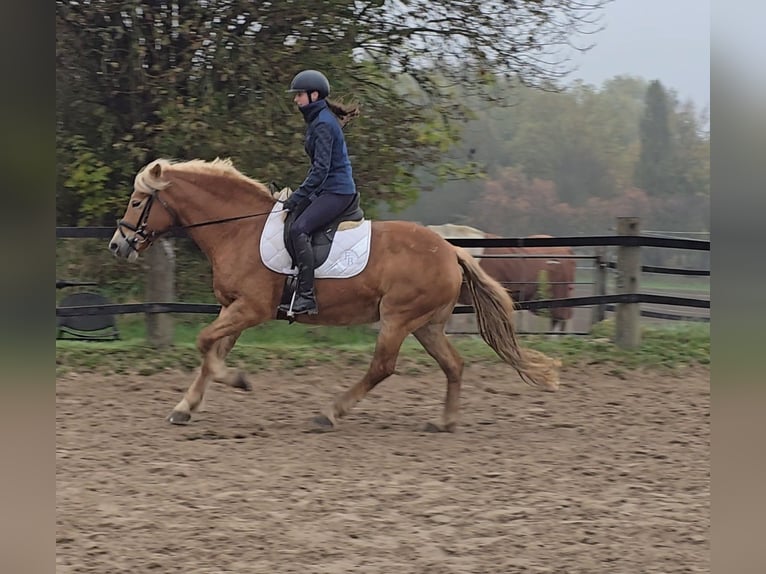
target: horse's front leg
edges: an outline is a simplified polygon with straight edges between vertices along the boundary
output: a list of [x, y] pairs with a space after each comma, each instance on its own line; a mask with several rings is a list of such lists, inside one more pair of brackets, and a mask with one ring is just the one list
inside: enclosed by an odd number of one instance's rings
[[[237, 369], [226, 367], [224, 363], [222, 370], [213, 374], [213, 382], [223, 384], [244, 391], [251, 391], [252, 387], [246, 377], [245, 373]], [[236, 342], [241, 332], [225, 337], [215, 343], [215, 353], [222, 363], [223, 363]]]
[[[212, 382], [222, 384], [239, 390], [248, 392], [253, 389], [245, 373], [238, 369], [230, 368], [224, 364], [223, 371], [212, 375]], [[238, 334], [225, 337], [218, 341], [214, 345], [216, 354], [223, 363], [239, 337], [239, 332]], [[208, 388], [203, 395], [201, 400], [197, 407], [193, 410], [196, 412], [203, 411], [211, 390]]]
[[256, 312], [252, 309], [247, 309], [244, 303], [237, 301], [222, 309], [217, 319], [201, 331], [197, 340], [197, 346], [203, 358], [199, 373], [181, 400], [174, 408], [167, 420], [174, 424], [185, 424], [190, 421], [192, 412], [199, 410], [204, 398], [206, 389], [211, 380], [245, 390], [250, 390], [250, 385], [241, 373], [227, 368], [225, 364], [225, 358], [244, 329], [262, 322], [268, 318], [267, 314]]

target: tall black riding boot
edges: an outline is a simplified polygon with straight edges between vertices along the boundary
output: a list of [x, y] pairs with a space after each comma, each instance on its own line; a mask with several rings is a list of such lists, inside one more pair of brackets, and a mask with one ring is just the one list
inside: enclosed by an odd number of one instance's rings
[[305, 234], [300, 234], [294, 238], [293, 243], [298, 271], [298, 283], [295, 298], [292, 307], [293, 314], [301, 314], [306, 313], [313, 314], [317, 314], [318, 310], [316, 304], [314, 290], [314, 257], [310, 237]]

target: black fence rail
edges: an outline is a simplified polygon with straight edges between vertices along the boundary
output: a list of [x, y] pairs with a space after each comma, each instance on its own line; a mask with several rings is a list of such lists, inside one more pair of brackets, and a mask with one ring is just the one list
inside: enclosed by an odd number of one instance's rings
[[462, 247], [540, 247], [567, 246], [572, 247], [605, 246], [640, 247], [653, 247], [710, 251], [710, 241], [678, 238], [644, 236], [640, 235], [605, 235], [601, 236], [540, 237], [500, 238], [471, 238], [447, 239], [450, 243]]
[[[689, 269], [642, 265], [641, 268], [642, 273], [666, 274], [692, 276], [710, 276], [710, 270], [700, 269]], [[617, 270], [617, 263], [613, 261], [610, 261], [606, 263], [607, 268]]]
[[[447, 239], [456, 246], [471, 248], [512, 247], [552, 247], [557, 246], [580, 247], [652, 247], [704, 251], [710, 251], [710, 241], [678, 238], [635, 235], [605, 235], [595, 236], [491, 238], [473, 238]], [[704, 299], [645, 293], [619, 293], [557, 299], [547, 299], [516, 302], [519, 310], [536, 310], [561, 307], [599, 306], [603, 310], [614, 311], [616, 305], [642, 303], [697, 308], [710, 308], [710, 299]], [[176, 302], [162, 303], [147, 303], [98, 305], [73, 307], [61, 306], [56, 308], [56, 317], [68, 317], [93, 315], [150, 314], [169, 313], [218, 314], [221, 305]], [[114, 232], [114, 227], [56, 227], [57, 239], [76, 238], [110, 238]], [[710, 276], [710, 270], [673, 268], [653, 266], [640, 266], [641, 272], [693, 276]], [[641, 316], [669, 319], [696, 320], [710, 320], [702, 317], [688, 317], [654, 311], [642, 310]], [[618, 270], [618, 262], [601, 260], [597, 264], [606, 269]], [[454, 310], [454, 314], [473, 313], [473, 307], [458, 305]], [[175, 234], [176, 237], [185, 237], [182, 231]], [[578, 256], [580, 258], [589, 257], [597, 260], [597, 256]], [[79, 283], [67, 281], [67, 285], [75, 285]], [[57, 287], [64, 286], [63, 282], [57, 282]], [[90, 282], [78, 282], [82, 285]]]
[[[646, 303], [705, 308], [710, 308], [710, 301], [699, 299], [650, 294], [616, 294], [606, 295], [516, 302], [517, 310], [533, 310], [562, 307], [592, 306], [601, 304], [612, 305], [618, 303]], [[172, 302], [164, 303], [145, 303], [111, 304], [84, 306], [61, 306], [56, 308], [56, 316], [61, 317], [98, 315], [112, 315], [146, 313], [150, 314], [173, 313], [206, 314], [216, 314], [220, 312], [221, 306], [217, 304], [203, 304]], [[474, 308], [469, 305], [457, 305], [454, 310], [455, 314], [474, 313]]]
[[113, 235], [116, 229], [115, 227], [56, 227], [56, 239], [73, 238], [111, 238]]
[[[545, 247], [562, 246], [577, 247], [600, 246], [657, 247], [666, 248], [710, 251], [710, 241], [677, 238], [642, 236], [605, 235], [600, 236], [540, 237], [500, 238], [463, 238], [446, 240], [455, 245], [462, 247]], [[115, 227], [56, 227], [56, 235], [57, 239], [72, 238], [111, 238], [115, 231]], [[169, 235], [177, 237], [187, 237], [183, 230]]]

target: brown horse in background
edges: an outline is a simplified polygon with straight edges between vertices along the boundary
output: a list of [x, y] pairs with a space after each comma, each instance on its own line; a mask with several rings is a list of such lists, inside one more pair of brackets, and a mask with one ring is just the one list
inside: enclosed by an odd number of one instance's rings
[[[576, 272], [576, 261], [571, 257], [575, 254], [571, 247], [494, 247], [490, 248], [470, 248], [471, 255], [480, 259], [481, 268], [502, 284], [516, 301], [531, 301], [535, 300], [568, 298], [573, 296]], [[500, 238], [501, 236], [488, 233], [472, 227], [452, 224], [427, 226], [445, 238]], [[531, 309], [532, 314], [550, 316], [550, 331], [566, 331], [566, 322], [573, 317], [573, 307], [558, 307], [547, 309]], [[460, 304], [471, 304], [470, 294], [464, 285], [459, 300]], [[531, 235], [530, 238], [546, 238], [552, 236], [546, 235]], [[515, 257], [484, 257], [485, 255], [498, 256], [511, 255]], [[527, 258], [521, 256], [532, 256]]]
[[[345, 279], [317, 279], [315, 285], [319, 314], [296, 316], [298, 322], [325, 325], [381, 324], [371, 364], [361, 380], [339, 395], [327, 410], [313, 420], [322, 426], [331, 427], [380, 382], [393, 373], [400, 347], [411, 332], [443, 370], [448, 381], [442, 424], [429, 424], [429, 429], [453, 431], [457, 425], [463, 361], [443, 331], [458, 298], [464, 278], [475, 305], [481, 335], [503, 361], [512, 366], [526, 383], [551, 391], [558, 387], [558, 363], [538, 351], [520, 348], [512, 322], [513, 300], [497, 281], [493, 280], [465, 250], [456, 248], [435, 233], [418, 224], [400, 221], [373, 222], [369, 261], [361, 274]], [[175, 228], [184, 228], [212, 264], [214, 294], [222, 306], [219, 316], [198, 334], [197, 346], [202, 356], [201, 371], [167, 419], [174, 424], [186, 424], [199, 406], [211, 380], [241, 389], [251, 390], [243, 374], [226, 368], [225, 359], [244, 329], [275, 319], [286, 277], [267, 268], [260, 259], [259, 240], [268, 214], [276, 203], [267, 187], [237, 171], [229, 160], [172, 162], [160, 158], [138, 172], [127, 208], [108, 246], [115, 256], [134, 260], [159, 236]]]

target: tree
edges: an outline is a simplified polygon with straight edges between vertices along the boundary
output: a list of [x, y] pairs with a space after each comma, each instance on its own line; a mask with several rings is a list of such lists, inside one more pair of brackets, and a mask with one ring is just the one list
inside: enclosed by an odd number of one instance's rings
[[635, 173], [635, 184], [652, 195], [662, 196], [674, 193], [676, 180], [674, 166], [674, 155], [675, 151], [671, 135], [669, 120], [669, 101], [665, 90], [659, 80], [651, 81], [647, 89], [644, 113], [640, 123], [641, 150]]
[[675, 192], [684, 196], [691, 196], [703, 201], [709, 201], [710, 189], [710, 140], [709, 133], [702, 128], [705, 121], [704, 117], [698, 116], [692, 103], [686, 102], [678, 107], [675, 113], [671, 115], [671, 126], [674, 142]]
[[[616, 76], [599, 87], [576, 83], [557, 94], [513, 85], [500, 78], [492, 89], [492, 97], [504, 97], [503, 106], [487, 106], [477, 95], [461, 94], [460, 99], [471, 112], [471, 119], [464, 123], [459, 144], [448, 151], [448, 155], [461, 162], [476, 162], [486, 179], [440, 183], [436, 192], [420, 194], [417, 203], [395, 215], [428, 223], [453, 222], [485, 227], [487, 221], [495, 221], [515, 234], [529, 224], [541, 226], [529, 232], [553, 229], [557, 232], [599, 232], [611, 225], [616, 214], [630, 215], [630, 209], [644, 217], [646, 225], [657, 225], [659, 229], [694, 229], [707, 228], [705, 214], [709, 209], [709, 134], [699, 127], [706, 124], [690, 102], [679, 106], [671, 92], [666, 92], [668, 103], [668, 122], [675, 159], [672, 175], [675, 179], [673, 190], [697, 199], [693, 201], [674, 201], [664, 196], [652, 195], [651, 202], [644, 201], [645, 192], [638, 193], [633, 182], [641, 147], [641, 121], [645, 113], [648, 82], [638, 77]], [[555, 189], [555, 201], [547, 205], [526, 195], [540, 192], [543, 187], [521, 182], [522, 175], [528, 181], [540, 180]], [[497, 194], [509, 194], [509, 205], [497, 203], [470, 211], [465, 209], [473, 200], [488, 201], [486, 192], [491, 186]], [[537, 216], [520, 218], [530, 202], [538, 201]], [[509, 167], [516, 176], [509, 178]]]
[[[306, 163], [302, 147], [302, 121], [283, 92], [294, 72], [309, 66], [332, 71], [333, 94], [348, 94], [361, 103], [363, 115], [348, 129], [348, 140], [366, 208], [381, 202], [406, 204], [416, 198], [419, 177], [415, 169], [426, 170], [441, 179], [460, 172], [460, 167], [443, 161], [444, 151], [459, 138], [456, 123], [466, 117], [466, 110], [455, 97], [456, 84], [485, 95], [498, 75], [510, 76], [520, 83], [554, 89], [556, 80], [567, 73], [567, 54], [580, 33], [596, 30], [599, 9], [609, 0], [516, 0], [509, 5], [450, 0], [437, 5], [418, 0], [393, 5], [377, 0], [325, 0], [320, 6], [309, 3], [214, 0], [174, 3], [163, 0], [139, 3], [128, 0], [57, 0], [57, 125], [59, 222], [90, 223], [113, 218], [121, 209], [118, 189], [129, 188], [136, 171], [156, 156], [180, 158], [230, 156], [245, 174], [296, 185], [305, 175]], [[92, 184], [86, 196], [74, 192], [83, 173], [91, 184], [94, 172], [105, 176], [102, 193]], [[438, 58], [424, 56], [423, 45], [428, 45]], [[75, 174], [75, 166], [91, 165]], [[84, 204], [96, 207], [83, 213]]]
[[510, 236], [519, 236], [536, 233], [553, 233], [560, 234], [560, 219], [557, 215], [557, 210], [567, 207], [559, 200], [554, 183], [548, 180], [531, 179], [518, 169], [508, 168], [501, 171], [498, 178], [486, 182], [483, 190], [469, 205], [467, 223], [488, 232]]

